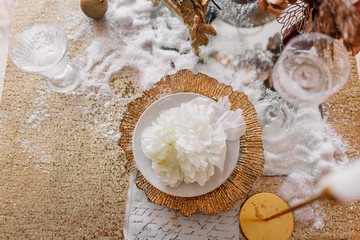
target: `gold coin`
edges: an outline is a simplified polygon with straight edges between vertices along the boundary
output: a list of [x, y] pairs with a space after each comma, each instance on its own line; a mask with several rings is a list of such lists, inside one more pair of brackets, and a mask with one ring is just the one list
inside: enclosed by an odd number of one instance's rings
[[239, 219], [241, 231], [248, 240], [287, 240], [290, 238], [294, 228], [294, 218], [292, 212], [283, 215], [268, 221], [265, 221], [264, 219], [289, 208], [287, 203], [277, 195], [270, 193], [258, 193], [246, 200], [240, 211]]

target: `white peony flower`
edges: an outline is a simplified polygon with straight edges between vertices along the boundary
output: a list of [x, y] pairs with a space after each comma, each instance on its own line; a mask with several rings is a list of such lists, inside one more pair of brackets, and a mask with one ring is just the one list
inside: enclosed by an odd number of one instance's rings
[[231, 105], [227, 97], [220, 98], [218, 102], [213, 101], [202, 97], [199, 97], [189, 102], [181, 104], [180, 107], [172, 108], [162, 112], [155, 122], [149, 127], [144, 130], [141, 137], [142, 145], [142, 149], [146, 157], [152, 160], [152, 167], [157, 175], [163, 183], [172, 187], [178, 186], [181, 182], [190, 183], [197, 182], [200, 186], [204, 185], [214, 173], [215, 167], [219, 168], [223, 172], [226, 155], [226, 140], [236, 140], [246, 133], [246, 127], [241, 108], [235, 111], [230, 110]]

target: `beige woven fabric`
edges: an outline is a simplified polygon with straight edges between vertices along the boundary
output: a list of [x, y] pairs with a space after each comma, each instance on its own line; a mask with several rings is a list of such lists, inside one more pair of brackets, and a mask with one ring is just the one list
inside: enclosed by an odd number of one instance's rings
[[[122, 238], [122, 232], [129, 176], [124, 154], [116, 141], [112, 141], [95, 133], [90, 127], [96, 122], [106, 121], [107, 112], [112, 112], [111, 128], [117, 131], [125, 109], [124, 105], [110, 106], [106, 109], [94, 99], [80, 96], [51, 93], [40, 75], [25, 73], [8, 62], [2, 101], [0, 107], [0, 239], [87, 239], [96, 238], [117, 239]], [[311, 224], [295, 226], [294, 239], [348, 239], [360, 236], [360, 208], [358, 204], [337, 204], [327, 201], [322, 204], [325, 210], [325, 231], [311, 229]], [[360, 104], [359, 81], [355, 70], [346, 89], [334, 97], [326, 106], [329, 120], [335, 127], [356, 149], [351, 153], [359, 152], [360, 118], [359, 108]], [[26, 21], [41, 18], [62, 22], [68, 19], [64, 7], [80, 11], [79, 1], [17, 0], [13, 30], [15, 30]], [[122, 97], [132, 96], [140, 90], [136, 87], [137, 73], [128, 68], [112, 78], [111, 85], [116, 89], [116, 94]], [[283, 179], [279, 177], [259, 178], [252, 192], [276, 192]], [[70, 57], [82, 52], [85, 47], [81, 40], [69, 42], [69, 53]]]

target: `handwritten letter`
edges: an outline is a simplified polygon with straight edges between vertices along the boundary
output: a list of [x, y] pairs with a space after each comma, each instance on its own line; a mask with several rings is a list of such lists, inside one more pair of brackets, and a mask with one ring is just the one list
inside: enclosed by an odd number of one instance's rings
[[158, 240], [173, 240], [177, 239], [195, 240], [206, 239], [213, 240], [217, 239], [228, 240], [239, 239], [239, 229], [238, 216], [240, 208], [240, 204], [238, 201], [235, 205], [229, 212], [221, 212], [215, 215], [205, 215], [200, 213], [196, 213], [190, 217], [184, 217], [181, 214], [169, 209], [165, 206], [161, 206], [148, 201], [143, 191], [138, 189], [134, 183], [136, 172], [131, 172], [127, 204], [125, 219], [124, 234], [126, 239], [131, 240], [160, 239]]

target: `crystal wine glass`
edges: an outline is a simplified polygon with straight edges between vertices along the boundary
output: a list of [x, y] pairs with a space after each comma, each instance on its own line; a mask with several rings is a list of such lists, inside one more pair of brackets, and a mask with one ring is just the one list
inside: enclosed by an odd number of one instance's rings
[[272, 77], [274, 83], [274, 87], [279, 95], [289, 103], [295, 106], [316, 106], [322, 103], [327, 98], [341, 88], [347, 80], [350, 72], [350, 64], [348, 54], [344, 47], [332, 38], [326, 35], [318, 33], [306, 33], [293, 38], [285, 48], [275, 65], [273, 70]]
[[68, 40], [66, 34], [61, 27], [54, 23], [45, 21], [34, 21], [24, 26], [11, 38], [9, 46], [9, 57], [16, 66], [25, 71], [29, 72], [38, 73], [46, 77], [46, 80], [51, 90], [61, 93], [66, 93], [72, 91], [79, 85], [80, 81], [77, 69], [70, 64], [66, 53]]
[[291, 107], [315, 107], [321, 104], [327, 98], [341, 88], [345, 83], [348, 78], [350, 71], [350, 66], [348, 54], [344, 47], [337, 42], [332, 38], [326, 35], [318, 33], [307, 33], [298, 36], [292, 39], [281, 54], [273, 69], [272, 78], [275, 89], [282, 99], [276, 99], [263, 111], [262, 118], [262, 124], [264, 131], [264, 135], [275, 136], [280, 132], [285, 131], [290, 124], [292, 112]]

